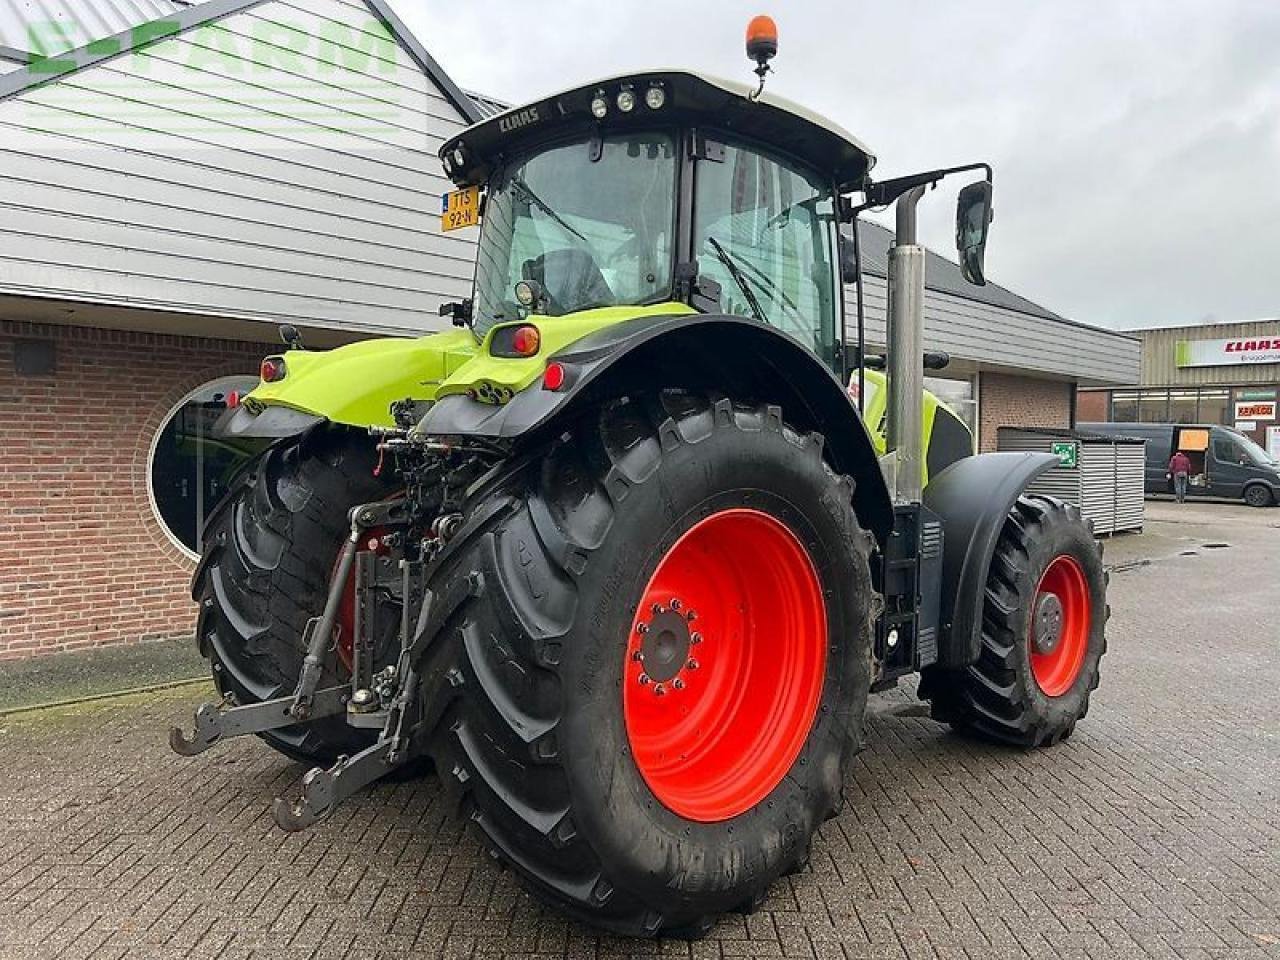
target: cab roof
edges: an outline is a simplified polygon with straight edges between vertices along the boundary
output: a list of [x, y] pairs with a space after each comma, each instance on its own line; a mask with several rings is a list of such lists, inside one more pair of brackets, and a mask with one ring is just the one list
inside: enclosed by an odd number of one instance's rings
[[[758, 100], [750, 100], [754, 86], [681, 70], [659, 70], [621, 75], [578, 86], [531, 103], [506, 110], [471, 127], [443, 144], [440, 153], [446, 172], [459, 187], [484, 183], [504, 155], [577, 132], [607, 134], [654, 121], [672, 125], [701, 125], [737, 133], [777, 147], [832, 177], [843, 191], [858, 188], [876, 161], [867, 147], [834, 122], [767, 90]], [[617, 95], [628, 86], [636, 94], [636, 107], [628, 114], [617, 108]], [[648, 89], [658, 85], [665, 91], [665, 103], [658, 111], [647, 107], [645, 99]], [[591, 102], [602, 92], [610, 110], [602, 121], [591, 113]]]

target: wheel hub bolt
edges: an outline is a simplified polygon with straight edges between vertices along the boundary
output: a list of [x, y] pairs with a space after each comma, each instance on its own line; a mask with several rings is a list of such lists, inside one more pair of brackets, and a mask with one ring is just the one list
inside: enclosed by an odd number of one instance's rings
[[693, 632], [690, 638], [690, 643], [693, 645], [697, 645], [702, 643], [703, 639], [702, 635], [697, 632]]
[[699, 669], [700, 664], [696, 658], [690, 658], [686, 664], [686, 668], [690, 670], [695, 670]]
[[665, 686], [662, 684], [658, 684], [654, 687], [654, 691], [655, 696], [665, 696], [666, 692], [667, 692]]
[[676, 690], [680, 690], [684, 689], [685, 685], [684, 681], [678, 677], [673, 680], [672, 685]]
[[637, 626], [636, 630], [639, 635], [644, 635], [648, 633], [649, 629], [648, 624], [644, 622], [640, 622]]
[[639, 683], [643, 686], [650, 684], [651, 679], [646, 673], [641, 673], [639, 677]]
[[670, 602], [670, 609], [677, 612], [682, 608], [682, 602], [677, 598], [673, 598]]
[[695, 610], [691, 609], [686, 613], [686, 620], [689, 622], [693, 622], [697, 619], [697, 615]]
[[632, 655], [632, 660], [636, 662], [641, 662], [645, 659], [643, 651], [636, 650]]
[[666, 608], [660, 603], [655, 603], [652, 607], [652, 612], [655, 616], [659, 616], [666, 612]]

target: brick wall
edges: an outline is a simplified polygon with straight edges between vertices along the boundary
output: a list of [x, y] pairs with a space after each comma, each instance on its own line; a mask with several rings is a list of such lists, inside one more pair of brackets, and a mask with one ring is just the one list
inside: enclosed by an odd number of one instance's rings
[[[266, 348], [255, 344], [0, 321], [0, 661], [59, 651], [187, 635], [194, 623], [194, 607], [186, 594], [193, 564], [167, 537], [154, 516], [146, 493], [149, 446], [170, 411], [190, 391], [219, 375], [254, 373]], [[52, 340], [56, 351], [56, 373], [47, 377], [17, 376], [14, 363], [14, 342], [25, 339]]]
[[996, 450], [998, 429], [1003, 426], [1072, 427], [1071, 412], [1075, 384], [1057, 381], [1042, 380], [995, 373], [983, 372], [980, 377], [980, 452], [990, 452]]
[[1106, 422], [1109, 418], [1109, 403], [1110, 391], [1088, 390], [1081, 390], [1077, 396], [1077, 422]]

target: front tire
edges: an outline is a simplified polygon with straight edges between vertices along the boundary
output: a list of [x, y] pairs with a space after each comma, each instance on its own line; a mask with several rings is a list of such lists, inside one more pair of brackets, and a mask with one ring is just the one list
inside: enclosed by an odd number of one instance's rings
[[927, 670], [921, 685], [921, 696], [931, 701], [935, 718], [985, 739], [1022, 747], [1051, 745], [1069, 737], [1088, 710], [1090, 694], [1098, 686], [1100, 661], [1106, 649], [1105, 625], [1109, 612], [1106, 601], [1107, 575], [1102, 563], [1101, 547], [1077, 507], [1051, 497], [1028, 495], [1020, 498], [1006, 520], [990, 568], [985, 591], [980, 653], [976, 663], [956, 671]]
[[1275, 502], [1275, 496], [1271, 490], [1262, 484], [1255, 484], [1245, 489], [1243, 497], [1245, 503], [1251, 507], [1262, 508], [1272, 506]]
[[720, 912], [757, 905], [775, 878], [806, 863], [812, 833], [840, 807], [845, 770], [859, 743], [868, 688], [873, 597], [868, 558], [873, 539], [856, 523], [850, 482], [827, 469], [818, 436], [803, 437], [783, 424], [779, 409], [671, 393], [610, 404], [483, 496], [430, 586], [437, 596], [467, 595], [437, 635], [423, 663], [423, 699], [437, 713], [428, 753], [494, 858], [510, 866], [534, 895], [576, 918], [625, 935], [700, 935]]

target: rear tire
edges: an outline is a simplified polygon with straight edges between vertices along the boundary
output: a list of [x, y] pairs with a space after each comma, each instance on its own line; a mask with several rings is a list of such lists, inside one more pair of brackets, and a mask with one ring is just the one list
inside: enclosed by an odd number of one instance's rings
[[[803, 437], [784, 425], [777, 407], [743, 405], [672, 392], [659, 399], [622, 400], [597, 411], [470, 506], [468, 527], [449, 548], [430, 584], [436, 597], [464, 597], [447, 615], [422, 663], [423, 701], [433, 713], [428, 754], [484, 844], [535, 896], [575, 918], [624, 935], [704, 935], [718, 914], [759, 904], [770, 883], [804, 863], [815, 828], [840, 807], [845, 769], [859, 744], [870, 677], [872, 537], [857, 526], [850, 480], [833, 474], [823, 461], [821, 438]], [[825, 662], [811, 711], [796, 721], [795, 754], [772, 754], [784, 766], [777, 779], [748, 762], [720, 784], [751, 767], [762, 777], [757, 789], [725, 793], [720, 806], [697, 807], [692, 817], [676, 813], [702, 786], [696, 746], [708, 755], [724, 744], [723, 731], [749, 737], [767, 725], [733, 725], [734, 710], [698, 744], [683, 744], [675, 783], [642, 772], [627, 695], [659, 697], [651, 684], [641, 684], [637, 617], [653, 615], [651, 664], [675, 670], [693, 650], [706, 652], [683, 687], [667, 676], [672, 726], [680, 726], [697, 684], [714, 675], [716, 653], [735, 631], [766, 662], [772, 659], [780, 692], [792, 676], [780, 635], [802, 644], [806, 624], [820, 623], [816, 651]], [[796, 630], [757, 639], [750, 591], [718, 607], [713, 590], [689, 627], [705, 623], [706, 643], [694, 640], [683, 619], [692, 607], [652, 601], [655, 575], [692, 532], [720, 519], [751, 516], [810, 560], [787, 566], [782, 554], [768, 567], [780, 582], [809, 570], [819, 621], [786, 620], [795, 610], [785, 590], [774, 596], [784, 619]], [[694, 571], [719, 571], [728, 592], [770, 561], [734, 550], [716, 533]], [[730, 685], [725, 701], [746, 700], [747, 687]]]
[[1105, 624], [1110, 612], [1106, 602], [1107, 575], [1102, 562], [1101, 547], [1077, 507], [1048, 496], [1021, 496], [1007, 518], [992, 561], [985, 592], [979, 661], [961, 670], [928, 670], [922, 680], [919, 695], [931, 701], [934, 718], [988, 740], [1024, 747], [1051, 745], [1070, 736], [1088, 710], [1090, 693], [1099, 685], [1099, 662], [1106, 649]]
[[1246, 488], [1243, 495], [1244, 502], [1252, 507], [1263, 508], [1272, 506], [1275, 502], [1275, 496], [1271, 490], [1262, 484], [1255, 484]]
[[[331, 428], [275, 444], [248, 468], [208, 521], [204, 536], [205, 552], [193, 580], [193, 598], [201, 605], [196, 635], [200, 651], [210, 661], [214, 682], [221, 694], [230, 693], [237, 704], [249, 704], [293, 693], [305, 653], [302, 637], [308, 620], [322, 613], [340, 546], [349, 529], [347, 513], [353, 505], [381, 500], [395, 492], [392, 480], [374, 477], [375, 452], [369, 438], [342, 428]], [[377, 732], [352, 729], [340, 715], [259, 735], [275, 749], [299, 763], [329, 765], [339, 755], [357, 752], [372, 743]], [[379, 650], [390, 661], [396, 615], [379, 618], [390, 630]], [[322, 688], [346, 679], [332, 663], [321, 678]]]

